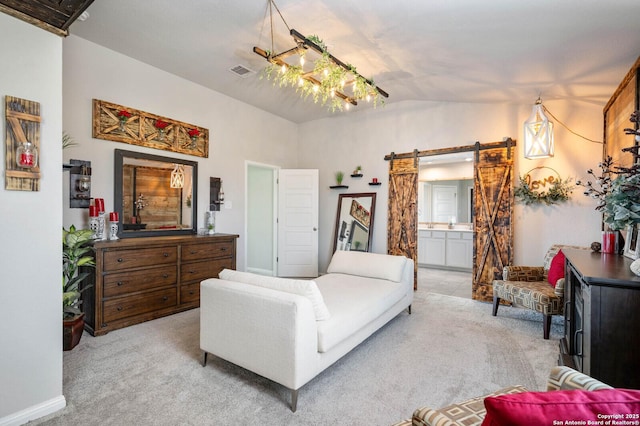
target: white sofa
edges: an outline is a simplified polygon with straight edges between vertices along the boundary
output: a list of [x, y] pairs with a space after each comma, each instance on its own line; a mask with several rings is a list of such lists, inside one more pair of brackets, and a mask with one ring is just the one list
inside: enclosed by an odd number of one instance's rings
[[219, 278], [207, 279], [201, 283], [201, 309], [200, 346], [203, 352], [202, 365], [206, 365], [208, 352], [283, 385], [291, 390], [291, 410], [296, 411], [298, 390], [317, 375], [355, 347], [405, 309], [410, 313], [413, 296], [414, 264], [412, 260], [401, 256], [345, 251], [339, 251], [334, 254], [326, 274], [312, 281], [275, 278], [228, 270], [221, 272]]

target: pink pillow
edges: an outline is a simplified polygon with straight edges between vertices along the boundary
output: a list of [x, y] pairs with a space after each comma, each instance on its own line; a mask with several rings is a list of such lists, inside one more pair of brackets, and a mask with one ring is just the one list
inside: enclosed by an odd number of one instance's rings
[[[566, 390], [542, 392], [526, 392], [485, 398], [484, 402], [487, 413], [481, 426], [547, 425], [558, 424], [636, 424], [639, 420], [640, 406], [640, 390], [614, 389], [605, 389], [596, 391], [574, 390]], [[565, 423], [565, 421], [575, 421], [575, 423]], [[606, 421], [619, 421], [620, 423]]]
[[555, 289], [558, 279], [564, 278], [565, 270], [565, 256], [561, 249], [553, 258], [551, 262], [550, 267], [548, 274], [548, 281]]

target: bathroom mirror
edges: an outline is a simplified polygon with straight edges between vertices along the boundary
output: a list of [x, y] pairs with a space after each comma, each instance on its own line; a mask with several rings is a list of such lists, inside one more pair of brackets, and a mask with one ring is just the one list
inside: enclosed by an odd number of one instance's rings
[[418, 202], [418, 221], [422, 223], [445, 223], [470, 224], [473, 220], [473, 197], [474, 179], [473, 152], [462, 152], [421, 158], [419, 169]]
[[369, 252], [370, 248], [373, 228], [376, 197], [376, 193], [358, 193], [354, 194], [339, 194], [336, 219], [333, 251], [340, 250]]
[[473, 195], [474, 179], [454, 179], [452, 180], [426, 181], [419, 182], [419, 203], [418, 214], [419, 222], [436, 223], [448, 223], [453, 219], [453, 223], [471, 223], [473, 215]]
[[195, 234], [197, 227], [197, 162], [137, 152], [115, 149], [114, 195], [114, 210], [119, 213], [120, 222], [119, 237], [126, 237]]

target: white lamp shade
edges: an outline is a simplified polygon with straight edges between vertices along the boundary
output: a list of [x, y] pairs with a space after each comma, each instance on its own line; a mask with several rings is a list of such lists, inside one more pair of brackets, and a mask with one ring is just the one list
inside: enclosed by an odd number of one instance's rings
[[553, 123], [549, 121], [544, 113], [542, 104], [539, 100], [533, 107], [532, 112], [528, 120], [524, 122], [524, 157], [530, 159], [553, 157], [554, 153]]

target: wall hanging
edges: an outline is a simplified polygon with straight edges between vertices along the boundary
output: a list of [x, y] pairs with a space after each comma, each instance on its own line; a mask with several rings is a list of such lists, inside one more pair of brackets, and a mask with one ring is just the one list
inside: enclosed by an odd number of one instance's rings
[[78, 160], [70, 159], [70, 208], [88, 208], [90, 204], [91, 194], [91, 162], [89, 161]]
[[[530, 170], [523, 176], [519, 178], [519, 184], [514, 191], [514, 196], [521, 202], [526, 205], [537, 204], [554, 205], [568, 200], [575, 186], [571, 182], [571, 177], [563, 180], [557, 171], [549, 167], [539, 166]], [[552, 175], [535, 180], [531, 176], [532, 171], [540, 169], [548, 169], [554, 172], [555, 176]]]
[[40, 185], [40, 172], [38, 155], [40, 146], [40, 103], [9, 96], [5, 96], [6, 135], [5, 140], [5, 189], [10, 190], [33, 191], [39, 191]]
[[208, 158], [209, 154], [209, 131], [205, 128], [171, 119], [124, 106], [94, 99], [93, 104], [93, 137], [101, 139], [143, 146], [151, 148]]

